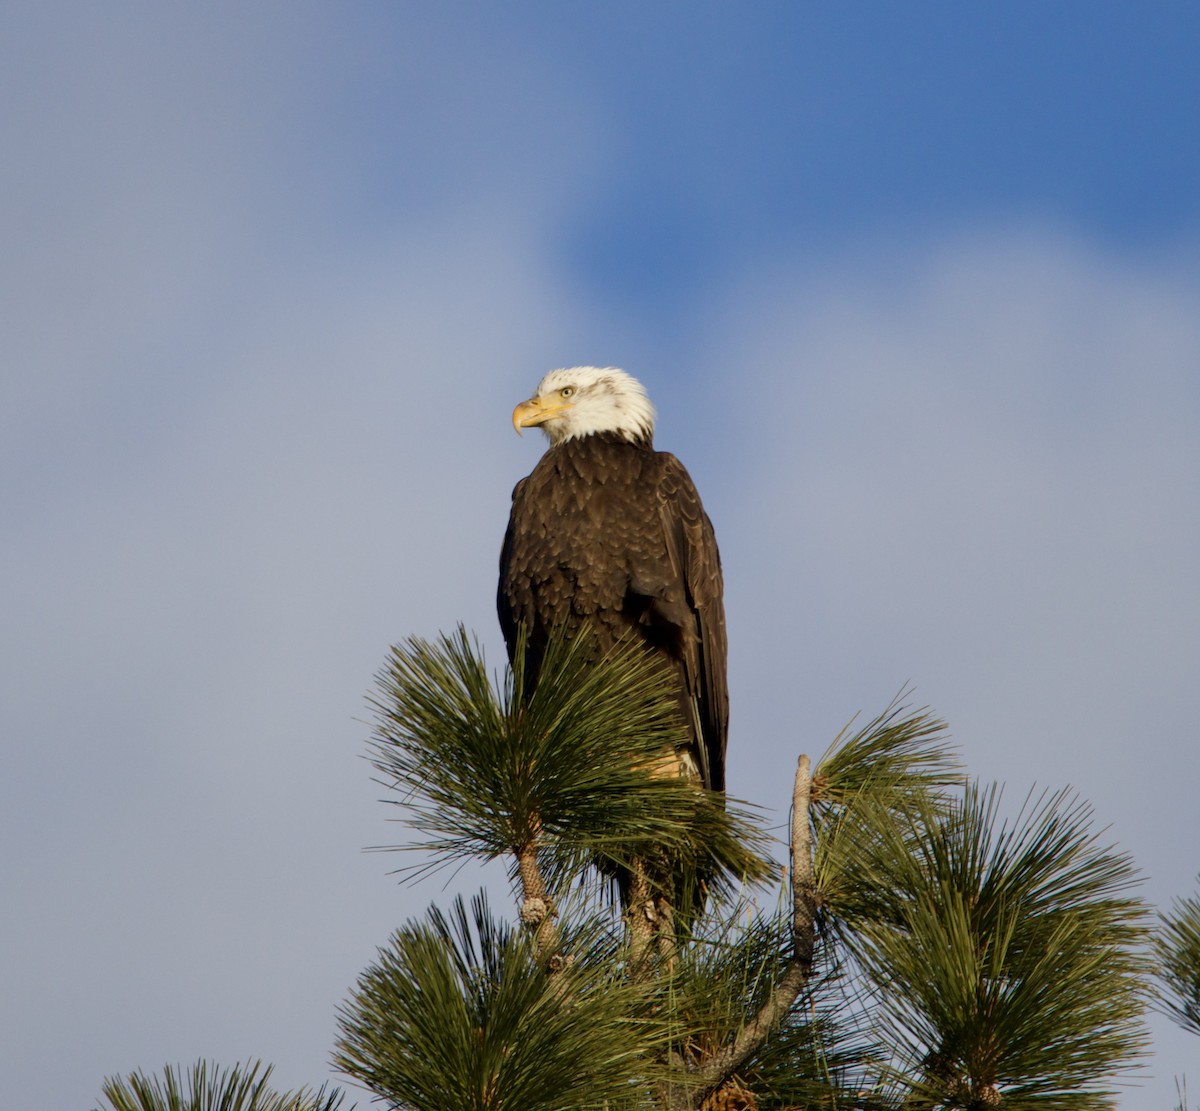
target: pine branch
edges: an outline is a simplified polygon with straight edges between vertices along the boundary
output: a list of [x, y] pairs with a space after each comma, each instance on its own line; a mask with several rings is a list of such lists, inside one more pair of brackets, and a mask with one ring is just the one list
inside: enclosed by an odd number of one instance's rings
[[659, 856], [680, 869], [700, 872], [718, 889], [765, 876], [768, 867], [759, 850], [768, 840], [744, 810], [717, 793], [700, 789], [677, 777], [657, 774], [664, 753], [687, 743], [670, 677], [634, 644], [622, 644], [598, 660], [585, 648], [586, 636], [550, 640], [535, 690], [526, 693], [520, 658], [498, 692], [489, 681], [481, 652], [461, 628], [433, 644], [416, 638], [394, 648], [373, 702], [378, 724], [372, 744], [372, 761], [388, 786], [399, 790], [407, 824], [428, 836], [410, 847], [432, 853], [432, 863], [417, 866], [416, 873], [470, 856], [486, 859], [517, 855], [535, 845], [546, 886], [551, 890], [597, 861], [610, 872], [628, 868], [633, 858]]
[[1154, 947], [1157, 964], [1156, 972], [1160, 986], [1158, 1007], [1185, 1030], [1200, 1035], [1200, 895], [1176, 900], [1170, 913], [1160, 914], [1160, 927], [1155, 938]]
[[556, 910], [555, 903], [549, 892], [538, 861], [537, 842], [531, 841], [520, 847], [515, 854], [518, 874], [522, 885], [521, 921], [534, 931], [538, 959], [548, 961], [550, 974], [554, 975], [561, 970], [563, 964], [561, 956], [556, 952], [558, 945], [558, 932], [555, 925]]
[[1100, 843], [1090, 825], [1091, 811], [1065, 791], [1027, 804], [1012, 824], [999, 820], [999, 790], [971, 787], [950, 811], [940, 804], [885, 829], [859, 874], [891, 895], [885, 914], [858, 917], [846, 940], [878, 992], [880, 1029], [895, 1051], [895, 1076], [906, 1084], [915, 1106], [984, 1105], [1000, 1092], [1006, 1106], [1072, 1111], [1110, 1106], [1111, 1091], [1104, 1086], [1114, 1073], [1131, 1067], [1144, 1045], [1145, 910], [1127, 891], [1137, 879], [1129, 858]]
[[[817, 841], [815, 855], [816, 881], [829, 927], [840, 934], [858, 923], [894, 915], [894, 882], [889, 873], [890, 861], [910, 858], [924, 837], [926, 819], [936, 821], [948, 804], [947, 789], [964, 781], [953, 750], [946, 738], [946, 725], [923, 709], [910, 711], [898, 701], [904, 692], [881, 714], [852, 734], [848, 725], [818, 764], [812, 810]], [[910, 841], [906, 846], [896, 843], [900, 832]]]
[[817, 798], [813, 799], [824, 807], [847, 804], [866, 790], [895, 810], [904, 809], [908, 800], [937, 795], [964, 782], [954, 747], [947, 740], [947, 723], [931, 715], [926, 707], [911, 711], [902, 701], [910, 692], [905, 688], [881, 714], [851, 734], [848, 724], [817, 763]]
[[643, 1098], [662, 1038], [656, 1029], [642, 1020], [644, 991], [621, 976], [614, 939], [595, 923], [564, 930], [563, 945], [573, 957], [552, 977], [530, 933], [494, 919], [482, 894], [468, 905], [457, 899], [448, 916], [434, 907], [423, 920], [404, 926], [361, 977], [351, 999], [339, 1009], [340, 1034], [334, 1063], [391, 1106], [417, 1111], [475, 1111], [490, 1107], [520, 1108], [524, 1111], [558, 1111], [565, 1107], [611, 1111], [644, 1106]]
[[[812, 974], [797, 998], [759, 1047], [698, 1104], [702, 1109], [754, 1107], [805, 1108], [814, 1111], [898, 1111], [878, 1085], [882, 1050], [862, 1021], [863, 1013], [826, 937], [816, 931]], [[786, 876], [774, 911], [758, 907], [752, 898], [718, 909], [718, 917], [710, 916], [704, 935], [681, 949], [676, 975], [660, 989], [676, 1020], [673, 1042], [679, 1053], [669, 1072], [676, 1093], [691, 1086], [696, 1070], [733, 1042], [746, 1024], [754, 1020], [775, 993], [793, 955], [793, 912], [791, 886]], [[659, 1100], [664, 1111], [676, 1106], [669, 1096]]]
[[636, 857], [632, 860], [629, 875], [625, 920], [628, 934], [630, 978], [644, 983], [652, 973], [652, 955], [655, 936], [659, 927], [655, 906], [655, 892], [650, 882], [645, 861]]
[[343, 1095], [338, 1089], [328, 1090], [325, 1085], [315, 1092], [307, 1089], [279, 1094], [267, 1085], [273, 1068], [256, 1061], [222, 1070], [201, 1059], [184, 1074], [169, 1065], [165, 1067], [161, 1078], [138, 1071], [124, 1078], [109, 1078], [104, 1082], [103, 1095], [112, 1111], [340, 1111]]

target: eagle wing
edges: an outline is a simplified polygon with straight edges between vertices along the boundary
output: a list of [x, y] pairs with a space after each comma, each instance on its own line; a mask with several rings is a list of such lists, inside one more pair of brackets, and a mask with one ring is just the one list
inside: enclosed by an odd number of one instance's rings
[[722, 569], [714, 531], [693, 482], [683, 465], [671, 453], [659, 453], [660, 464], [657, 492], [664, 537], [677, 581], [682, 584], [690, 617], [690, 628], [684, 628], [681, 645], [686, 683], [698, 727], [698, 756], [705, 785], [714, 790], [725, 790], [725, 757], [728, 723], [727, 644], [724, 613]]
[[[514, 662], [517, 640], [519, 617], [514, 612], [512, 600], [509, 595], [509, 574], [513, 556], [515, 517], [511, 513], [502, 544], [499, 562], [500, 570], [497, 593], [497, 610], [503, 636], [505, 641], [510, 664]], [[511, 497], [514, 507], [518, 504], [521, 492], [528, 479], [523, 477], [515, 486]]]

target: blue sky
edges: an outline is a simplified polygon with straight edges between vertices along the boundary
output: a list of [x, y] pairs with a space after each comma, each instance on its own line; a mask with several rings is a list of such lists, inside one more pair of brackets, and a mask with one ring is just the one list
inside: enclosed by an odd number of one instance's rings
[[[1200, 135], [1200, 13], [1191, 4], [632, 5], [260, 5], [8, 4], [0, 15], [0, 344], [0, 496], [3, 508], [0, 714], [0, 935], [13, 959], [0, 972], [0, 1060], [14, 1106], [89, 1107], [104, 1075], [203, 1057], [276, 1061], [283, 1085], [326, 1080], [337, 1004], [394, 926], [448, 895], [436, 884], [398, 888], [369, 846], [401, 840], [365, 765], [365, 696], [389, 642], [466, 623], [501, 660], [491, 598], [510, 490], [541, 449], [512, 435], [507, 416], [549, 367], [589, 362], [620, 365], [644, 380], [660, 411], [658, 444], [682, 457], [699, 485], [723, 546], [731, 643], [731, 791], [781, 813], [796, 752], [820, 753], [854, 712], [877, 712], [905, 683], [949, 721], [972, 773], [1006, 782], [1014, 805], [1031, 786], [1074, 785], [1148, 874], [1147, 897], [1160, 904], [1193, 890], [1200, 593]], [[1200, 1058], [1188, 1037], [1155, 1019], [1156, 1054], [1122, 1111], [1172, 1106], [1173, 1077]]]

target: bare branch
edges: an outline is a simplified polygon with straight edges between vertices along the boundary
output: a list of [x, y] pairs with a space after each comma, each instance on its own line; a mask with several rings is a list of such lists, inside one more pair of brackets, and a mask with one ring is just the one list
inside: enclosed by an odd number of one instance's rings
[[644, 980], [649, 972], [649, 958], [656, 931], [656, 918], [655, 903], [644, 860], [639, 857], [632, 859], [628, 887], [628, 905], [626, 909], [626, 918], [630, 947], [629, 965], [631, 979]]
[[815, 939], [815, 920], [817, 904], [809, 815], [812, 788], [811, 765], [808, 755], [800, 755], [794, 784], [790, 840], [791, 880], [793, 905], [792, 956], [776, 987], [757, 1013], [740, 1031], [732, 1043], [697, 1069], [685, 1101], [679, 1107], [694, 1107], [740, 1067], [763, 1043], [792, 1007], [811, 977]]
[[790, 846], [793, 904], [793, 962], [801, 965], [807, 975], [811, 973], [815, 938], [814, 926], [817, 903], [809, 814], [813, 782], [810, 772], [809, 756], [802, 754], [799, 758], [793, 793]]

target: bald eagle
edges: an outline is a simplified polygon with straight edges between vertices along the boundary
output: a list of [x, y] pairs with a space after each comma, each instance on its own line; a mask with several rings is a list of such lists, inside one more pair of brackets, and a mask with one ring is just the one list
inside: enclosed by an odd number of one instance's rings
[[638, 636], [673, 673], [681, 712], [691, 735], [690, 746], [679, 754], [680, 773], [714, 791], [724, 791], [728, 709], [722, 572], [714, 532], [691, 478], [674, 455], [653, 450], [654, 408], [638, 380], [615, 368], [578, 367], [551, 371], [541, 380], [533, 396], [516, 407], [512, 417], [515, 430], [539, 426], [550, 444], [534, 470], [514, 488], [509, 524], [500, 555], [498, 611], [511, 663], [517, 650], [519, 627], [526, 627], [526, 675], [534, 681], [551, 631], [590, 627], [602, 651], [628, 635]]

